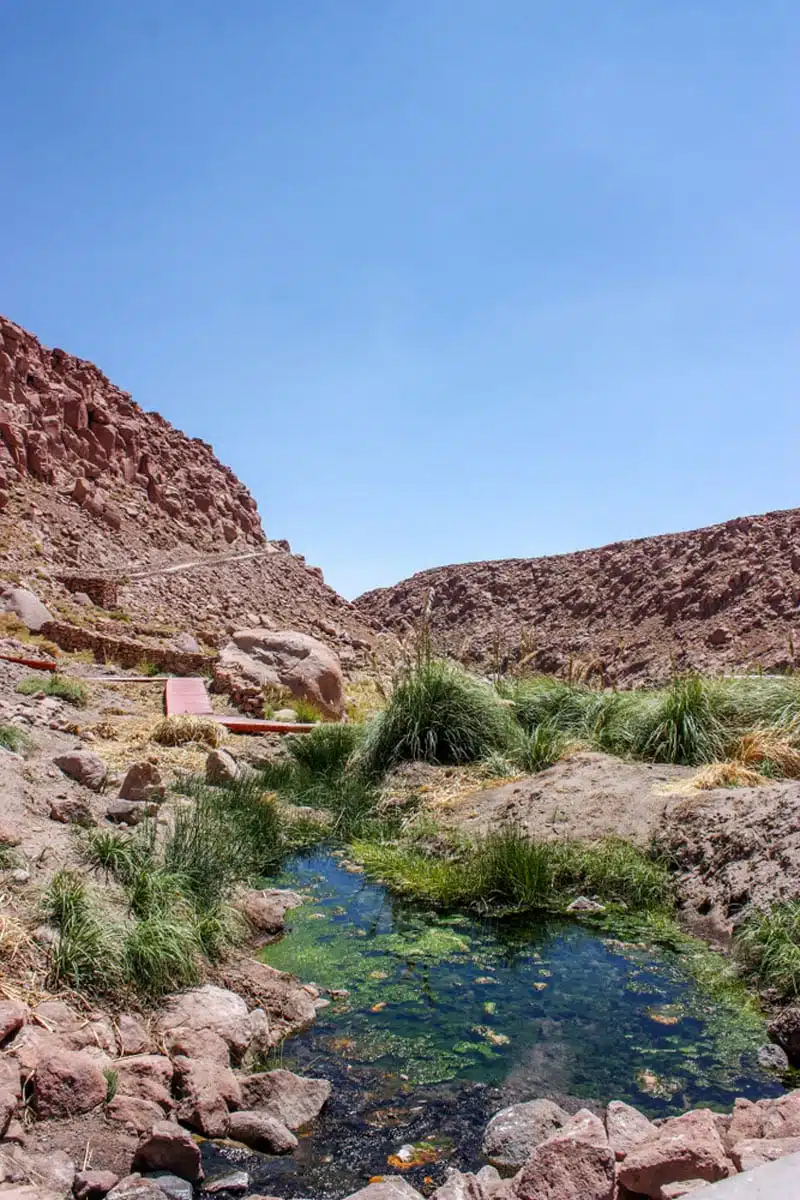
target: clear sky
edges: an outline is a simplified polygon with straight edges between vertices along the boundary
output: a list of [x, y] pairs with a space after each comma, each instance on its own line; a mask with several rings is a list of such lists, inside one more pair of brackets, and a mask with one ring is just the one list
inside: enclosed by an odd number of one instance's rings
[[207, 0], [0, 0], [0, 100], [2, 107], [0, 309], [47, 342], [93, 360], [142, 404], [212, 444], [254, 492], [269, 536], [286, 537], [347, 596], [447, 562], [559, 552], [800, 504], [798, 286], [800, 275], [800, 3], [796, 0]]

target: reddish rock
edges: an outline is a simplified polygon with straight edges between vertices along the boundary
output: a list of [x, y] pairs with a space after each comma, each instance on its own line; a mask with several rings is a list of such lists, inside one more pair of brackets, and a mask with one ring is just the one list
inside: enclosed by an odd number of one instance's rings
[[318, 1115], [330, 1097], [331, 1085], [327, 1080], [302, 1077], [283, 1069], [247, 1075], [240, 1079], [243, 1104], [246, 1108], [265, 1112], [276, 1118], [291, 1130], [297, 1130], [311, 1121]]
[[0, 846], [11, 847], [19, 845], [21, 839], [18, 830], [12, 827], [8, 822], [0, 821]]
[[155, 1123], [164, 1120], [164, 1109], [153, 1101], [127, 1095], [116, 1095], [106, 1106], [106, 1115], [109, 1120], [117, 1122], [125, 1126], [134, 1133], [139, 1134], [145, 1133], [151, 1129]]
[[172, 1063], [166, 1056], [154, 1054], [141, 1054], [118, 1059], [114, 1064], [114, 1069], [117, 1073], [117, 1093], [121, 1095], [132, 1096], [151, 1101], [168, 1111], [172, 1108], [171, 1091], [174, 1071]]
[[235, 631], [230, 643], [222, 650], [219, 663], [220, 670], [239, 674], [262, 688], [268, 686], [287, 689], [295, 696], [311, 703], [324, 715], [334, 719], [340, 718], [344, 712], [344, 688], [341, 664], [336, 654], [324, 643], [307, 635], [293, 631], [273, 631], [257, 628]]
[[99, 756], [89, 751], [81, 750], [76, 750], [55, 757], [53, 761], [66, 775], [94, 791], [99, 791], [104, 784], [107, 772], [106, 765]]
[[178, 1028], [164, 1034], [164, 1045], [171, 1057], [180, 1056], [189, 1059], [205, 1059], [225, 1067], [230, 1066], [230, 1055], [227, 1043], [216, 1033], [210, 1029], [197, 1030]]
[[731, 1149], [730, 1156], [738, 1171], [747, 1171], [761, 1165], [800, 1151], [800, 1136], [792, 1137], [744, 1139], [734, 1144]]
[[731, 1146], [742, 1140], [757, 1138], [783, 1138], [800, 1136], [800, 1089], [776, 1098], [753, 1103], [744, 1099], [736, 1099], [727, 1135], [727, 1144]]
[[680, 1200], [684, 1197], [709, 1186], [706, 1180], [699, 1179], [695, 1179], [667, 1184], [662, 1187], [660, 1195], [660, 1200]]
[[34, 1103], [40, 1117], [68, 1117], [87, 1112], [97, 1107], [105, 1101], [108, 1085], [102, 1069], [96, 1058], [86, 1051], [66, 1051], [62, 1050], [42, 1059], [37, 1065], [33, 1079]]
[[606, 1128], [610, 1145], [614, 1151], [617, 1161], [622, 1161], [633, 1147], [645, 1141], [656, 1133], [656, 1128], [645, 1116], [632, 1106], [620, 1101], [612, 1101], [606, 1108]]
[[109, 1200], [164, 1200], [165, 1194], [154, 1179], [143, 1178], [140, 1174], [135, 1173], [121, 1179], [112, 1191], [108, 1193]]
[[80, 797], [64, 797], [54, 799], [50, 806], [50, 819], [65, 824], [72, 824], [87, 828], [93, 827], [96, 823], [89, 805], [86, 800]]
[[177, 1089], [181, 1098], [178, 1105], [177, 1114], [180, 1120], [210, 1137], [221, 1137], [227, 1133], [229, 1124], [229, 1110], [242, 1106], [242, 1093], [238, 1080], [229, 1068], [207, 1059], [191, 1059], [179, 1057], [175, 1059]]
[[2, 1139], [16, 1111], [18, 1103], [18, 1097], [13, 1090], [0, 1087], [0, 1139]]
[[206, 985], [167, 999], [164, 1009], [158, 1019], [159, 1029], [164, 1035], [177, 1028], [196, 1030], [210, 1030], [218, 1034], [226, 1043], [235, 1057], [240, 1057], [249, 1046], [252, 1034], [247, 1005], [239, 994], [213, 985]]
[[733, 1171], [711, 1111], [707, 1109], [699, 1109], [666, 1121], [651, 1139], [631, 1149], [618, 1167], [619, 1180], [628, 1190], [659, 1200], [661, 1187], [668, 1183], [692, 1179], [703, 1179], [710, 1183], [725, 1178]]
[[16, 1033], [25, 1023], [28, 1017], [28, 1011], [27, 1006], [18, 1001], [10, 1000], [0, 1000], [0, 1045]]
[[298, 1146], [298, 1140], [278, 1119], [264, 1112], [238, 1111], [230, 1115], [228, 1133], [230, 1139], [240, 1142], [254, 1149], [274, 1154], [282, 1154], [290, 1152]]
[[133, 802], [154, 801], [164, 800], [165, 792], [165, 787], [157, 765], [146, 760], [129, 766], [118, 793], [120, 799]]
[[580, 1110], [563, 1128], [535, 1147], [530, 1157], [511, 1183], [510, 1194], [517, 1200], [615, 1200], [615, 1157], [602, 1122], [588, 1110]]
[[422, 1200], [420, 1193], [413, 1188], [406, 1180], [399, 1176], [389, 1176], [378, 1182], [372, 1183], [350, 1195], [346, 1200]]
[[151, 1171], [162, 1170], [171, 1172], [190, 1181], [199, 1181], [203, 1176], [199, 1147], [187, 1130], [172, 1122], [162, 1121], [154, 1124], [149, 1134], [142, 1138], [136, 1150], [133, 1161], [133, 1169], [137, 1171]]
[[77, 1173], [75, 1177], [73, 1189], [76, 1200], [100, 1200], [119, 1183], [119, 1176], [112, 1172], [100, 1170], [84, 1170]]
[[52, 620], [53, 616], [31, 591], [17, 587], [12, 587], [6, 589], [0, 596], [0, 610], [15, 614], [31, 632], [38, 633], [46, 623]]
[[117, 1020], [117, 1025], [119, 1041], [119, 1048], [122, 1055], [126, 1057], [152, 1053], [153, 1048], [152, 1042], [146, 1027], [139, 1017], [129, 1014], [121, 1014]]

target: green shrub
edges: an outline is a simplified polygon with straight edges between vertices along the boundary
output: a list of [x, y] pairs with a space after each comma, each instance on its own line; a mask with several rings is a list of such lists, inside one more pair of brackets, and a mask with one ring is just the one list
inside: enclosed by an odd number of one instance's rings
[[149, 857], [149, 852], [141, 837], [135, 837], [98, 829], [88, 831], [84, 848], [84, 858], [91, 866], [102, 870], [107, 878], [112, 877], [124, 882], [132, 877], [143, 858]]
[[447, 662], [425, 660], [409, 671], [396, 687], [386, 709], [373, 720], [367, 732], [365, 748], [365, 764], [376, 773], [381, 773], [400, 762], [417, 760], [456, 765], [478, 761], [505, 743], [508, 731], [508, 717], [492, 689]]
[[748, 917], [737, 932], [735, 945], [746, 969], [753, 973], [763, 984], [776, 990], [784, 1000], [800, 995], [800, 901], [786, 901], [774, 905], [765, 911], [757, 910]]
[[30, 676], [20, 681], [16, 688], [17, 692], [24, 695], [31, 695], [40, 693], [62, 699], [80, 708], [86, 707], [88, 700], [88, 693], [85, 684], [79, 680], [55, 674], [51, 674], [45, 680], [38, 676]]

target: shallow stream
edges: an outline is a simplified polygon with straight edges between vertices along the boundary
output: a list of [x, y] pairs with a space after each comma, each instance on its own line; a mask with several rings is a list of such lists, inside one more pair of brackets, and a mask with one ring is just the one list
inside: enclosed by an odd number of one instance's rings
[[263, 951], [266, 962], [336, 994], [310, 1031], [286, 1043], [268, 1064], [329, 1078], [335, 1086], [330, 1104], [293, 1156], [280, 1159], [206, 1146], [207, 1171], [246, 1165], [254, 1191], [280, 1196], [346, 1196], [374, 1176], [397, 1171], [389, 1159], [403, 1144], [426, 1144], [419, 1157], [435, 1159], [405, 1172], [414, 1186], [440, 1179], [448, 1163], [467, 1170], [481, 1166], [480, 1138], [489, 1117], [504, 1105], [542, 1095], [574, 1108], [624, 1098], [655, 1118], [702, 1104], [728, 1109], [736, 1096], [757, 1098], [781, 1093], [781, 1083], [758, 1066], [757, 1049], [766, 1040], [763, 1022], [732, 1001], [711, 999], [688, 973], [679, 956], [583, 923], [544, 917], [496, 921], [460, 914], [445, 916], [397, 899], [334, 853], [292, 861], [277, 883], [308, 894], [308, 902], [288, 915], [287, 933]]

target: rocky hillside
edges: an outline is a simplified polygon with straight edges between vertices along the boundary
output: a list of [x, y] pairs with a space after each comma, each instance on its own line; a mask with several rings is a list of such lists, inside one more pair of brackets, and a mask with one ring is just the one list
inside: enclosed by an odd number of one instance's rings
[[418, 622], [428, 603], [434, 639], [466, 660], [494, 666], [525, 659], [531, 669], [598, 677], [608, 682], [641, 683], [663, 681], [674, 668], [713, 671], [760, 668], [779, 672], [800, 663], [800, 509], [737, 519], [691, 532], [645, 538], [559, 556], [460, 564], [424, 571], [394, 586], [365, 593], [355, 603], [365, 618], [401, 635]]
[[254, 499], [229, 468], [220, 463], [209, 444], [183, 434], [157, 413], [146, 412], [92, 364], [58, 349], [50, 350], [13, 322], [0, 316], [0, 581], [26, 582], [63, 618], [84, 624], [109, 615], [77, 610], [62, 582], [65, 576], [87, 580], [105, 577], [119, 582], [100, 603], [134, 624], [213, 634], [260, 617], [267, 626], [290, 626], [347, 645], [365, 645], [372, 639], [368, 622], [323, 582], [322, 572], [291, 553], [288, 543], [267, 541]]

